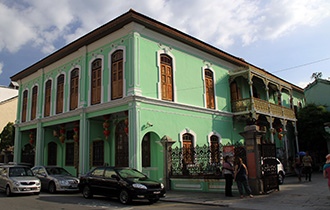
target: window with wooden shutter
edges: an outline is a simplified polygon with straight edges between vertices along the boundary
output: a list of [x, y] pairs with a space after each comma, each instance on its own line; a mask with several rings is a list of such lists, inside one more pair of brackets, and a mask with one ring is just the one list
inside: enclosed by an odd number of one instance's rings
[[112, 54], [112, 58], [111, 79], [112, 77], [111, 84], [111, 98], [112, 100], [120, 98], [124, 97], [123, 96], [123, 52], [122, 50], [118, 50]]
[[37, 104], [38, 90], [38, 86], [34, 86], [36, 87], [33, 87], [32, 92], [32, 103], [31, 116], [31, 120], [35, 119], [36, 118], [37, 108]]
[[161, 64], [160, 62], [161, 68], [161, 83], [162, 99], [165, 100], [173, 101], [173, 81], [172, 62], [172, 58], [164, 54], [160, 56], [161, 58]]
[[63, 108], [64, 92], [64, 76], [63, 74], [59, 76], [57, 80], [57, 95], [56, 110], [56, 114], [61, 113], [63, 112]]
[[28, 92], [26, 89], [23, 93], [23, 97], [22, 112], [22, 122], [26, 122], [27, 114], [27, 106], [28, 96]]
[[205, 71], [205, 82], [206, 98], [206, 102], [207, 108], [215, 109], [214, 92], [213, 72], [211, 70], [207, 69]]
[[96, 140], [98, 141], [93, 141], [93, 159], [92, 166], [103, 166], [104, 164], [104, 141], [102, 140]]
[[54, 142], [50, 142], [48, 145], [48, 166], [56, 166], [57, 164], [57, 144]]
[[52, 82], [53, 81], [49, 80], [46, 82], [45, 91], [45, 98], [44, 113], [44, 117], [50, 116], [51, 99], [51, 88]]
[[230, 86], [231, 90], [231, 99], [232, 101], [236, 101], [239, 100], [239, 91], [237, 85], [238, 84], [234, 81], [235, 82], [232, 82]]
[[193, 164], [194, 162], [194, 153], [193, 140], [193, 136], [191, 134], [185, 133], [187, 134], [183, 134], [183, 157], [185, 164]]
[[74, 166], [74, 155], [75, 153], [74, 148], [74, 144], [73, 142], [71, 143], [66, 143], [66, 149], [65, 154], [66, 152], [65, 159], [65, 165], [68, 166]]
[[78, 106], [78, 100], [79, 82], [79, 69], [77, 68], [71, 71], [70, 88], [70, 110], [73, 110], [77, 108]]
[[101, 78], [102, 60], [100, 59], [96, 59], [92, 64], [92, 68], [91, 89], [92, 87], [91, 96], [91, 103], [92, 105], [97, 104], [101, 102], [101, 82], [102, 76]]
[[150, 133], [148, 133], [143, 137], [142, 144], [142, 167], [150, 167], [151, 165], [150, 147]]
[[210, 144], [211, 149], [210, 147], [211, 153], [211, 163], [220, 163], [220, 155], [219, 144], [219, 140], [218, 136], [212, 135], [210, 140], [211, 146]]

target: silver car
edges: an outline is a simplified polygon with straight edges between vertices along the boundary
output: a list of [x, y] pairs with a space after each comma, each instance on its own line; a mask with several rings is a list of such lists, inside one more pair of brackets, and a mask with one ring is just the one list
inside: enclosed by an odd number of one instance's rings
[[32, 193], [37, 195], [40, 194], [41, 184], [39, 179], [35, 177], [33, 173], [30, 168], [26, 166], [16, 165], [3, 165], [1, 166], [0, 167], [0, 190], [5, 191], [6, 195], [10, 196], [14, 193]]
[[41, 183], [41, 188], [45, 190], [47, 190], [51, 193], [54, 193], [60, 191], [79, 191], [78, 185], [79, 183], [79, 179], [75, 177], [63, 168], [62, 167], [52, 166], [36, 166], [32, 168], [32, 170], [36, 177], [40, 179]]

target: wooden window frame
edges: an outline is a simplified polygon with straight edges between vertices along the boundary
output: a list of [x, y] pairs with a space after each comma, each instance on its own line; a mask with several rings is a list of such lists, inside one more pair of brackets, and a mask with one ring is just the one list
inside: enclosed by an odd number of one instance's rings
[[79, 70], [80, 69], [76, 68], [72, 70], [70, 74], [70, 110], [73, 110], [77, 108], [78, 106], [79, 87]]
[[91, 105], [93, 105], [101, 103], [102, 85], [102, 60], [103, 59], [99, 58], [93, 61], [91, 65]]
[[[49, 142], [47, 148], [48, 146], [48, 154], [47, 165], [50, 166], [56, 166], [57, 164], [57, 144], [54, 142]], [[52, 155], [52, 151], [53, 153], [52, 149], [54, 149], [55, 150], [54, 157]], [[53, 146], [55, 147], [52, 147]]]
[[194, 136], [192, 134], [188, 133], [184, 133], [182, 136], [183, 160], [185, 164], [194, 164], [195, 160], [194, 153], [194, 140], [193, 142]]
[[38, 86], [34, 86], [32, 89], [32, 94], [31, 109], [31, 120], [37, 119], [36, 118], [37, 113], [37, 109], [38, 93]]
[[51, 110], [51, 97], [52, 93], [51, 95], [52, 85], [52, 80], [48, 80], [45, 84], [45, 100], [44, 104], [45, 102], [44, 109], [44, 117], [50, 116]]
[[124, 55], [124, 51], [122, 50], [116, 50], [111, 56], [111, 100], [113, 100], [118, 99], [123, 97], [123, 93], [124, 69], [124, 61], [123, 57]]
[[65, 165], [68, 166], [74, 166], [75, 152], [75, 147], [74, 142], [68, 142], [70, 143], [66, 143], [65, 158]]
[[56, 114], [63, 113], [64, 111], [64, 90], [65, 78], [64, 74], [62, 74], [58, 76], [57, 81], [56, 98]]
[[204, 72], [205, 79], [205, 83], [206, 101], [206, 107], [211, 109], [215, 109], [215, 99], [214, 82], [214, 76], [213, 72], [209, 69], [205, 69]]
[[24, 90], [23, 93], [22, 108], [22, 122], [26, 122], [27, 118], [27, 112], [28, 96], [28, 90]]
[[211, 163], [219, 164], [220, 162], [220, 150], [219, 137], [215, 135], [212, 135], [210, 138], [210, 149], [211, 153], [210, 155], [211, 159]]
[[102, 140], [94, 140], [92, 143], [92, 166], [94, 167], [99, 166], [103, 166], [104, 164], [104, 141]]
[[161, 99], [163, 100], [174, 101], [174, 95], [173, 88], [174, 90], [173, 79], [173, 60], [170, 56], [165, 54], [161, 54], [160, 57], [160, 63], [161, 87]]

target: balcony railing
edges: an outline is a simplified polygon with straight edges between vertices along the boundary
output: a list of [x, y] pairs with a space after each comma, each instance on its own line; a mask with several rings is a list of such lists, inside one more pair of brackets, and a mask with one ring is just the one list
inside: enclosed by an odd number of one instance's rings
[[[280, 105], [274, 104], [264, 100], [257, 98], [253, 98], [254, 102], [254, 107], [257, 112], [260, 112], [272, 114], [278, 116], [285, 117], [291, 119], [295, 119], [295, 115], [294, 110]], [[237, 101], [232, 101], [232, 111], [235, 112], [243, 112], [252, 110], [252, 98], [245, 98], [247, 99], [235, 100]]]

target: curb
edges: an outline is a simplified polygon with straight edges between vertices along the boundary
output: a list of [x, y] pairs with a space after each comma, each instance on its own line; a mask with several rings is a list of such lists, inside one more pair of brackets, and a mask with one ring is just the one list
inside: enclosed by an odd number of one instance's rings
[[222, 204], [212, 203], [200, 202], [186, 201], [178, 200], [174, 200], [160, 199], [161, 201], [166, 202], [173, 202], [180, 203], [195, 204], [201, 205], [214, 206], [225, 207], [229, 207], [229, 205], [227, 204]]

